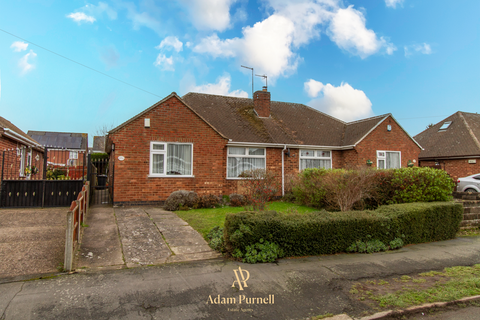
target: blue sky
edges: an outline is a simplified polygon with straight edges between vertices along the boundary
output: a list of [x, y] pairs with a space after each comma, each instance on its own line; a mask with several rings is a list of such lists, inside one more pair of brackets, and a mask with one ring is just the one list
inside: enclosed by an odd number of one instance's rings
[[[191, 91], [238, 96], [251, 96], [251, 71], [240, 67], [244, 65], [255, 68], [255, 74], [267, 74], [272, 100], [304, 103], [346, 121], [387, 113], [391, 113], [412, 136], [424, 130], [429, 123], [436, 123], [457, 111], [478, 112], [480, 97], [480, 1], [447, 1], [387, 0], [356, 1], [324, 0], [219, 0], [137, 1], [111, 0], [97, 1], [13, 0], [0, 2], [0, 114], [24, 131], [35, 130], [74, 132], [88, 132], [90, 140], [99, 128], [119, 125], [174, 91], [181, 95]], [[255, 90], [260, 90], [264, 83], [262, 78], [254, 77]]]

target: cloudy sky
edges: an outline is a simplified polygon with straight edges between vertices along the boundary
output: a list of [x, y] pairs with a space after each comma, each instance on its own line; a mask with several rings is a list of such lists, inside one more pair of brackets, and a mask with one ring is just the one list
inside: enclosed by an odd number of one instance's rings
[[[100, 127], [118, 125], [174, 91], [181, 95], [191, 91], [251, 98], [252, 79], [251, 71], [240, 66], [253, 67], [255, 74], [268, 75], [268, 88], [273, 100], [303, 103], [346, 121], [350, 121], [390, 112], [412, 136], [424, 130], [429, 123], [436, 123], [456, 111], [479, 112], [480, 90], [480, 1], [374, 0], [365, 1], [317, 0], [146, 0], [134, 1], [114, 0], [94, 1], [16, 0], [0, 2], [0, 114], [25, 131], [32, 130], [86, 132], [92, 137]], [[264, 78], [254, 77], [255, 91], [266, 84]]]

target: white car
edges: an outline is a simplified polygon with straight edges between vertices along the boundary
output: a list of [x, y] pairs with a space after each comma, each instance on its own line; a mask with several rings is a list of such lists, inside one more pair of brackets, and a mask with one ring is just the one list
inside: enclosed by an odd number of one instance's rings
[[461, 178], [458, 178], [457, 183], [457, 191], [460, 192], [480, 192], [480, 173]]

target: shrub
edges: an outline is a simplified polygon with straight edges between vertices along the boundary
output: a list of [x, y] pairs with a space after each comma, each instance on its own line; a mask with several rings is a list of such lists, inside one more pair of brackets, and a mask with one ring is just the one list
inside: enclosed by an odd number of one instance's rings
[[324, 206], [324, 202], [326, 193], [325, 189], [323, 187], [323, 177], [327, 174], [328, 170], [324, 169], [309, 169], [304, 170], [298, 174], [297, 178], [293, 180], [292, 192], [296, 200], [297, 201], [303, 204], [313, 206], [318, 208]]
[[390, 242], [390, 248], [391, 250], [398, 249], [404, 246], [403, 240], [400, 238], [396, 238]]
[[374, 178], [377, 170], [371, 169], [351, 170], [335, 169], [333, 170], [329, 170], [323, 177], [321, 184], [322, 187], [325, 192], [324, 202], [332, 209], [339, 209], [342, 211], [347, 211], [352, 209], [354, 205], [368, 198], [372, 197], [373, 191], [375, 189]]
[[193, 207], [197, 202], [198, 196], [195, 192], [191, 191], [180, 190], [172, 192], [165, 202], [164, 209], [171, 211], [177, 211], [181, 206], [183, 210], [186, 207]]
[[224, 229], [218, 226], [213, 227], [207, 235], [207, 237], [209, 246], [213, 249], [220, 252], [224, 252], [224, 239], [223, 235], [224, 233]]
[[284, 254], [277, 244], [266, 241], [260, 238], [259, 242], [252, 245], [246, 247], [245, 253], [242, 253], [240, 249], [235, 252], [235, 258], [242, 258], [242, 262], [247, 263], [253, 264], [259, 262], [274, 262], [277, 258], [281, 258]]
[[246, 179], [241, 182], [242, 187], [245, 191], [246, 203], [245, 207], [248, 211], [250, 209], [255, 211], [264, 210], [266, 209], [266, 204], [280, 189], [280, 184], [279, 180], [274, 172], [262, 169], [246, 170], [243, 173]]
[[212, 194], [207, 194], [209, 195], [202, 195], [197, 198], [196, 205], [195, 207], [198, 208], [213, 208], [219, 205], [220, 201], [220, 198]]
[[233, 193], [235, 194], [230, 194], [229, 197], [230, 206], [234, 207], [238, 207], [242, 206], [246, 204], [246, 200], [244, 195], [238, 194]]
[[106, 153], [92, 153], [91, 156], [91, 160], [93, 161], [98, 160], [109, 159], [109, 155]]
[[409, 244], [444, 240], [454, 238], [458, 230], [463, 213], [463, 205], [450, 202], [434, 202], [430, 203], [414, 203], [383, 206], [374, 211], [366, 210], [361, 211], [331, 212], [324, 211], [301, 214], [283, 214], [272, 211], [259, 213], [245, 212], [227, 214], [225, 222], [225, 248], [231, 255], [246, 253], [246, 248], [260, 242], [260, 238], [267, 242], [277, 244], [285, 256], [298, 256], [328, 254], [344, 252], [354, 243], [358, 241], [365, 243], [373, 239], [377, 240], [385, 244], [389, 244], [397, 238], [402, 238], [405, 244]]
[[378, 240], [374, 239], [376, 240], [369, 240], [365, 242], [359, 241], [357, 241], [347, 248], [347, 252], [371, 253], [377, 252], [384, 251], [388, 250], [388, 248], [382, 241]]

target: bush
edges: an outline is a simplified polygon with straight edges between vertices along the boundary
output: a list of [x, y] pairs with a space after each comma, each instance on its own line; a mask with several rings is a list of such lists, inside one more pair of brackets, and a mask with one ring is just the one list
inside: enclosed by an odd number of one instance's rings
[[329, 170], [323, 169], [306, 169], [299, 173], [297, 179], [293, 180], [292, 192], [296, 200], [297, 201], [305, 205], [313, 206], [319, 208], [324, 206], [325, 202], [324, 203], [326, 192], [323, 186], [323, 181], [324, 177]]
[[92, 153], [91, 156], [91, 160], [93, 161], [98, 160], [109, 159], [109, 155], [106, 153]]
[[401, 238], [397, 238], [393, 240], [390, 243], [390, 249], [393, 250], [398, 249], [404, 246], [403, 240]]
[[235, 193], [229, 195], [229, 200], [230, 206], [234, 207], [238, 207], [243, 206], [246, 204], [246, 197], [240, 194], [235, 194]]
[[219, 205], [220, 201], [221, 201], [220, 198], [212, 194], [207, 194], [209, 195], [202, 195], [197, 198], [196, 205], [193, 206], [196, 208], [213, 208]]
[[247, 210], [252, 210], [257, 211], [266, 209], [266, 203], [271, 200], [280, 189], [280, 182], [277, 176], [274, 172], [261, 169], [256, 169], [252, 170], [247, 170], [242, 173], [246, 179], [241, 182], [242, 187], [245, 191], [246, 203], [245, 205]]
[[237, 250], [234, 256], [237, 258], [242, 258], [242, 262], [247, 263], [253, 264], [259, 262], [274, 262], [277, 258], [281, 258], [284, 254], [277, 244], [266, 241], [259, 239], [261, 240], [257, 243], [246, 247], [245, 253], [242, 253], [241, 250]]
[[405, 244], [419, 243], [444, 240], [454, 238], [458, 230], [463, 213], [463, 205], [450, 202], [434, 202], [432, 203], [421, 203], [399, 204], [383, 206], [374, 211], [365, 210], [361, 211], [333, 212], [324, 211], [302, 214], [283, 214], [272, 211], [259, 213], [245, 212], [227, 214], [225, 222], [225, 248], [231, 254], [246, 253], [247, 247], [259, 243], [261, 239], [268, 242], [277, 244], [285, 256], [299, 256], [329, 254], [344, 252], [356, 241], [367, 242], [374, 239], [388, 245], [397, 238], [402, 238]]
[[224, 252], [224, 239], [223, 235], [224, 233], [224, 229], [218, 226], [215, 226], [215, 227], [211, 229], [209, 233], [207, 235], [208, 243], [211, 248], [219, 252]]
[[351, 209], [368, 207], [373, 208], [386, 204], [421, 202], [448, 201], [452, 198], [451, 194], [455, 185], [453, 181], [445, 171], [426, 167], [405, 168], [384, 170], [366, 169], [356, 170], [334, 169], [304, 169], [293, 183], [292, 191], [296, 201], [301, 203], [319, 208], [326, 207], [330, 209], [346, 211]]
[[198, 196], [195, 192], [191, 191], [180, 190], [172, 192], [165, 202], [164, 209], [170, 211], [175, 211], [182, 207], [182, 209], [193, 207], [197, 202]]
[[347, 248], [347, 252], [372, 253], [377, 252], [384, 251], [388, 250], [388, 248], [384, 243], [379, 240], [370, 240], [365, 242], [359, 241], [357, 241]]

